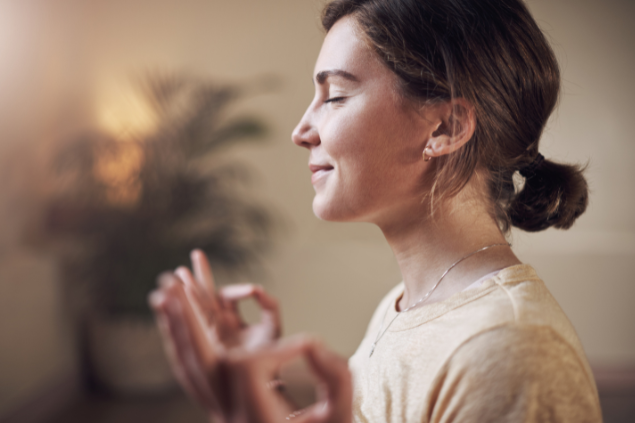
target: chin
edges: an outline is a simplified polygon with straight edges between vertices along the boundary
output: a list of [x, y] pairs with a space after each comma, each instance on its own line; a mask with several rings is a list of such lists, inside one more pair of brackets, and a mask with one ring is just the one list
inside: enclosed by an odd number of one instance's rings
[[321, 201], [320, 202], [317, 196], [314, 199], [312, 207], [314, 214], [318, 219], [326, 221], [334, 221], [334, 217], [332, 212], [329, 207], [324, 205]]
[[342, 207], [342, 204], [332, 200], [326, 199], [318, 195], [317, 194], [313, 201], [313, 211], [316, 217], [323, 221], [340, 222], [349, 222], [356, 221], [356, 216], [349, 211], [346, 207]]
[[341, 219], [338, 219], [338, 208], [334, 206], [333, 202], [326, 199], [322, 196], [318, 194], [314, 198], [312, 207], [314, 212], [315, 216], [321, 220], [328, 221], [341, 221]]

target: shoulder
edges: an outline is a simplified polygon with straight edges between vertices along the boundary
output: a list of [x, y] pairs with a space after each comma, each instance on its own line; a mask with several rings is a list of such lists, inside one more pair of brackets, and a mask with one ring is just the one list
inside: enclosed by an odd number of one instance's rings
[[512, 323], [493, 328], [473, 336], [457, 348], [438, 374], [431, 393], [429, 406], [431, 421], [446, 421], [441, 417], [451, 415], [456, 421], [511, 421], [600, 422], [601, 418], [598, 398], [593, 379], [586, 371], [583, 361], [575, 350], [559, 333], [549, 326]]
[[511, 323], [488, 329], [466, 340], [453, 354], [447, 365], [453, 367], [469, 367], [470, 372], [494, 372], [505, 378], [511, 378], [515, 375], [522, 375], [530, 379], [543, 377], [543, 373], [553, 370], [555, 366], [562, 370], [569, 370], [574, 375], [577, 382], [589, 385], [593, 383], [584, 370], [583, 362], [573, 347], [552, 327], [544, 325], [522, 324]]

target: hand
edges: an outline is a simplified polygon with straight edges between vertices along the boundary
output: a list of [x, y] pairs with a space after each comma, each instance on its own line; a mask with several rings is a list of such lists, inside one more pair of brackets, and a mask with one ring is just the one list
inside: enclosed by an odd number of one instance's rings
[[[274, 345], [254, 351], [237, 349], [230, 352], [222, 363], [230, 388], [229, 408], [225, 417], [227, 422], [272, 423], [290, 420], [299, 423], [350, 423], [352, 419], [352, 384], [346, 361], [330, 351], [317, 341], [306, 337], [301, 336], [279, 342]], [[272, 381], [282, 365], [300, 356], [305, 357], [312, 371], [320, 381], [318, 401], [310, 407], [293, 413], [277, 391], [268, 387], [268, 382]]]
[[[261, 287], [248, 284], [229, 286], [216, 293], [210, 266], [204, 254], [197, 250], [192, 253], [194, 275], [185, 267], [178, 268], [174, 273], [167, 272], [159, 276], [159, 288], [150, 295], [150, 303], [155, 312], [164, 343], [174, 374], [187, 392], [213, 415], [218, 417], [224, 413], [226, 404], [226, 382], [219, 368], [219, 363], [231, 348], [254, 350], [270, 343], [280, 336], [280, 321], [277, 302], [263, 291]], [[237, 301], [254, 296], [262, 308], [261, 321], [254, 325], [248, 326], [241, 320], [237, 307]]]
[[[153, 295], [152, 302], [157, 310], [157, 319], [166, 343], [166, 347], [177, 376], [189, 393], [206, 407], [214, 421], [227, 423], [240, 422], [266, 423], [283, 421], [291, 415], [297, 423], [350, 423], [352, 414], [352, 384], [346, 361], [329, 351], [316, 341], [303, 337], [282, 341], [253, 350], [238, 347], [224, 350], [216, 356], [216, 348], [200, 348], [206, 341], [200, 326], [191, 323], [198, 319], [186, 296], [183, 283], [170, 273], [161, 276], [162, 288]], [[283, 364], [303, 355], [320, 381], [319, 398], [315, 404], [299, 412], [293, 412], [279, 393], [269, 385]], [[206, 371], [210, 362], [214, 363], [213, 371]]]
[[[260, 286], [251, 284], [238, 284], [225, 287], [216, 292], [211, 268], [203, 252], [195, 249], [191, 254], [194, 276], [187, 267], [178, 267], [174, 273], [184, 282], [187, 296], [191, 303], [202, 326], [206, 327], [211, 336], [219, 340], [222, 346], [229, 348], [238, 346], [249, 349], [255, 349], [267, 344], [280, 337], [281, 327], [279, 308], [276, 300], [268, 295]], [[237, 307], [238, 301], [252, 297], [259, 303], [261, 310], [261, 319], [259, 323], [252, 325], [246, 325], [242, 320]]]

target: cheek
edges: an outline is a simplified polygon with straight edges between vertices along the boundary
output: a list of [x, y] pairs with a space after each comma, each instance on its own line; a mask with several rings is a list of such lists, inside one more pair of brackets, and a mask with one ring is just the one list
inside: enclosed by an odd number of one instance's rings
[[377, 156], [383, 155], [390, 143], [390, 138], [388, 134], [390, 121], [382, 114], [382, 110], [366, 102], [359, 101], [334, 112], [333, 116], [324, 124], [323, 138], [324, 148], [334, 159], [354, 163], [359, 167], [366, 160], [376, 160]]
[[332, 134], [331, 143], [326, 142], [324, 147], [333, 158], [336, 163], [341, 165], [341, 170], [349, 178], [362, 177], [375, 184], [386, 183], [411, 164], [419, 157], [412, 135], [407, 133], [407, 124], [388, 111], [382, 115], [378, 113], [365, 113], [343, 119]]
[[321, 134], [324, 149], [335, 159], [339, 159], [347, 157], [352, 152], [361, 150], [364, 146], [364, 139], [367, 138], [364, 126], [358, 117], [350, 113], [341, 113], [333, 118], [325, 124], [325, 129]]
[[335, 111], [323, 125], [321, 133], [323, 148], [330, 157], [336, 169], [333, 180], [334, 185], [339, 193], [344, 193], [347, 204], [353, 207], [361, 206], [367, 204], [387, 201], [392, 202], [401, 196], [412, 194], [419, 184], [416, 180], [418, 174], [422, 157], [418, 152], [417, 132], [413, 122], [396, 104], [383, 102], [375, 98], [375, 101], [352, 105]]

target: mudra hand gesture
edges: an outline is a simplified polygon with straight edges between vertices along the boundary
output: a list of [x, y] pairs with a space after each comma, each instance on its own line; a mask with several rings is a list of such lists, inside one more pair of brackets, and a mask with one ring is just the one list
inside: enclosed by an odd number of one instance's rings
[[[165, 347], [174, 373], [186, 391], [206, 409], [214, 422], [275, 422], [288, 420], [291, 415], [296, 422], [349, 422], [351, 418], [352, 387], [346, 361], [326, 349], [317, 341], [304, 337], [277, 342], [281, 332], [280, 318], [277, 301], [264, 292], [261, 287], [249, 284], [233, 285], [216, 291], [210, 266], [204, 254], [197, 250], [192, 253], [194, 274], [184, 267], [178, 268], [174, 273], [166, 272], [159, 277], [159, 288], [150, 295], [150, 303], [155, 312]], [[282, 365], [300, 356], [304, 356], [313, 371], [321, 382], [318, 403], [300, 412], [294, 412], [272, 383]], [[260, 323], [246, 326], [238, 313], [237, 301], [249, 297], [255, 298], [262, 308]]]
[[[158, 280], [159, 288], [149, 296], [150, 305], [154, 310], [173, 372], [188, 394], [214, 415], [224, 413], [227, 391], [221, 364], [231, 349], [236, 348], [252, 351], [268, 344], [280, 337], [281, 327], [277, 301], [266, 293], [261, 287], [250, 284], [231, 285], [216, 291], [210, 264], [202, 251], [196, 250], [191, 253], [193, 273], [187, 267], [180, 267], [174, 272], [166, 272], [160, 275]], [[238, 300], [254, 297], [262, 309], [260, 323], [248, 326], [240, 317], [237, 306]]]

